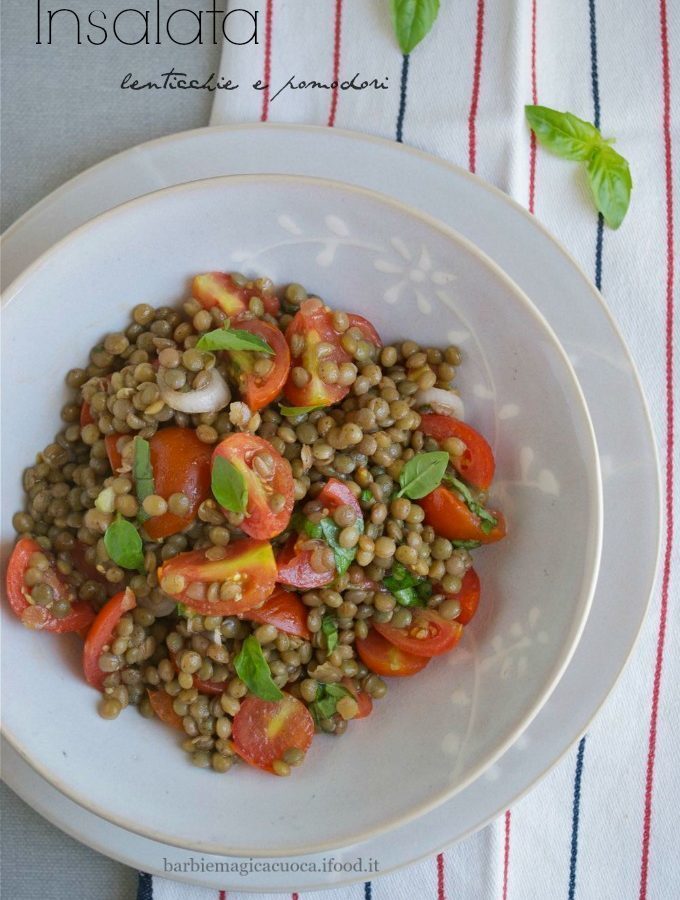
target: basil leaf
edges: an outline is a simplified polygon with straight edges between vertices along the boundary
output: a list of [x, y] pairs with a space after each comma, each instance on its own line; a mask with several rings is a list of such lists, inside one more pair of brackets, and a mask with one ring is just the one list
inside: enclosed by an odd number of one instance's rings
[[220, 328], [202, 335], [195, 345], [197, 349], [211, 351], [222, 350], [247, 351], [258, 352], [272, 355], [274, 351], [270, 345], [260, 337], [245, 330], [228, 328]]
[[542, 106], [525, 106], [525, 113], [530, 126], [538, 141], [560, 157], [571, 160], [584, 161], [589, 160], [594, 149], [603, 142], [598, 128], [568, 112], [562, 112]]
[[417, 454], [404, 465], [399, 478], [400, 489], [396, 496], [406, 496], [415, 501], [425, 496], [435, 489], [441, 482], [449, 462], [449, 454], [443, 450]]
[[261, 646], [254, 636], [250, 635], [245, 640], [239, 653], [234, 660], [234, 667], [239, 677], [252, 693], [264, 700], [274, 702], [283, 698], [283, 694], [271, 677], [269, 666], [263, 654]]
[[389, 575], [383, 579], [383, 583], [401, 606], [424, 606], [431, 595], [433, 590], [432, 586], [428, 579], [418, 577], [397, 560], [393, 565]]
[[370, 488], [366, 488], [362, 490], [360, 497], [361, 501], [369, 503], [375, 501], [374, 494]]
[[486, 508], [475, 499], [470, 489], [465, 483], [454, 477], [446, 475], [443, 480], [449, 486], [459, 493], [470, 511], [480, 519], [480, 528], [485, 534], [489, 534], [498, 523], [498, 521]]
[[342, 697], [351, 696], [351, 692], [346, 688], [340, 685], [334, 684], [320, 684], [317, 694], [316, 700], [309, 705], [309, 709], [317, 725], [319, 724], [321, 719], [330, 719], [336, 713], [337, 703]]
[[[339, 544], [338, 539], [340, 528], [330, 517], [326, 517], [319, 522], [323, 537], [333, 551], [337, 574], [344, 575], [356, 556], [357, 551], [357, 547], [349, 548], [344, 548]], [[359, 519], [355, 524], [358, 529], [363, 532], [363, 519]]]
[[326, 404], [319, 404], [310, 406], [296, 407], [279, 404], [280, 411], [283, 416], [292, 418], [306, 414], [318, 409], [323, 409]]
[[464, 549], [470, 550], [479, 548], [481, 546], [481, 542], [477, 540], [471, 539], [463, 539], [461, 540], [452, 540], [451, 542], [454, 547]]
[[129, 569], [140, 569], [144, 567], [144, 557], [142, 541], [136, 527], [130, 522], [118, 514], [117, 518], [108, 526], [104, 535], [104, 544], [108, 554], [112, 561], [122, 568]]
[[322, 620], [322, 625], [321, 629], [326, 638], [327, 650], [329, 654], [334, 651], [338, 644], [338, 638], [339, 638], [336, 620], [331, 616], [324, 616]]
[[241, 513], [245, 511], [248, 499], [248, 492], [245, 480], [241, 472], [231, 462], [221, 455], [215, 455], [212, 466], [211, 485], [213, 496], [222, 507], [234, 513]]
[[437, 17], [440, 5], [439, 0], [390, 0], [390, 10], [394, 28], [398, 42], [403, 54], [408, 55], [422, 40], [430, 30]]
[[144, 511], [141, 504], [146, 497], [154, 493], [154, 480], [150, 457], [150, 445], [148, 441], [136, 435], [133, 440], [133, 448], [134, 452], [132, 473], [135, 485], [135, 490], [140, 506], [137, 517], [140, 522], [146, 521], [149, 517]]
[[616, 229], [621, 225], [629, 206], [632, 187], [632, 180], [628, 163], [625, 158], [604, 142], [600, 147], [596, 148], [586, 165], [589, 182], [597, 208], [602, 214], [606, 222], [611, 228]]

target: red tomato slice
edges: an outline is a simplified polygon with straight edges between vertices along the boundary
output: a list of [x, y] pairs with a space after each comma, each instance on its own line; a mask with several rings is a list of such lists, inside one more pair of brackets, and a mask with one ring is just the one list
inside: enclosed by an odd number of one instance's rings
[[178, 516], [168, 511], [164, 515], [145, 520], [144, 529], [152, 540], [159, 540], [182, 531], [195, 519], [200, 504], [210, 496], [210, 466], [212, 447], [200, 441], [192, 428], [168, 427], [157, 431], [150, 439], [150, 456], [153, 473], [155, 493], [167, 499], [174, 493], [184, 493], [191, 503], [185, 516]]
[[[225, 548], [225, 557], [220, 560], [211, 560], [205, 557], [206, 549], [201, 549], [182, 553], [165, 562], [158, 570], [158, 577], [161, 588], [165, 590], [163, 583], [167, 576], [179, 576], [185, 587], [171, 595], [177, 602], [181, 602], [200, 613], [214, 615], [233, 615], [261, 605], [273, 592], [276, 578], [276, 564], [270, 543], [248, 539], [236, 541]], [[241, 595], [233, 599], [212, 601], [207, 598], [207, 588], [213, 582], [240, 585]]]
[[350, 327], [358, 328], [365, 339], [379, 347], [383, 347], [382, 342], [376, 330], [369, 320], [358, 314], [350, 313], [348, 315]]
[[105, 445], [106, 451], [112, 471], [115, 475], [118, 473], [122, 465], [122, 455], [118, 447], [118, 442], [124, 435], [117, 433], [113, 433], [105, 436]]
[[297, 594], [287, 591], [279, 590], [260, 607], [249, 611], [244, 617], [251, 621], [259, 623], [272, 624], [280, 631], [309, 640], [311, 639], [311, 634], [307, 626], [307, 609]]
[[380, 675], [392, 677], [404, 677], [413, 675], [422, 670], [429, 662], [428, 658], [411, 654], [400, 649], [389, 642], [374, 629], [370, 629], [366, 638], [356, 638], [355, 645], [359, 656], [364, 664], [374, 672]]
[[460, 623], [447, 621], [431, 609], [419, 609], [414, 613], [412, 624], [407, 628], [397, 628], [387, 623], [373, 623], [373, 627], [390, 643], [399, 649], [413, 655], [430, 658], [448, 652], [456, 645], [463, 633], [463, 627]]
[[243, 286], [238, 286], [229, 273], [211, 272], [194, 277], [192, 288], [192, 296], [201, 303], [203, 307], [209, 309], [214, 306], [219, 306], [229, 317], [236, 317], [249, 310], [250, 297], [257, 297], [262, 300], [266, 312], [270, 315], [275, 316], [279, 314], [280, 304], [278, 298], [273, 294], [263, 292], [257, 289], [252, 281]]
[[262, 376], [255, 374], [254, 369], [255, 361], [254, 354], [246, 351], [228, 351], [230, 376], [237, 382], [239, 391], [251, 410], [256, 411], [263, 408], [279, 396], [287, 379], [290, 367], [290, 354], [287, 342], [280, 329], [259, 319], [242, 319], [237, 324], [238, 329], [246, 331], [263, 339], [275, 353], [270, 358], [273, 367], [268, 375]]
[[[244, 477], [248, 491], [247, 511], [241, 527], [247, 535], [260, 539], [268, 539], [281, 533], [289, 523], [294, 501], [294, 481], [290, 464], [284, 457], [279, 454], [269, 442], [256, 436], [242, 433], [234, 433], [219, 443], [213, 452], [213, 460], [218, 456], [224, 457], [236, 467]], [[284, 505], [278, 512], [274, 512], [269, 505], [273, 494], [278, 494], [284, 497]], [[266, 465], [258, 468], [255, 457], [266, 454], [271, 461], [270, 471], [265, 475]]]
[[461, 612], [456, 621], [466, 626], [473, 618], [478, 608], [481, 592], [481, 586], [479, 577], [473, 567], [467, 570], [463, 579], [461, 589], [457, 594], [450, 594], [448, 596], [459, 601], [461, 608]]
[[[292, 535], [277, 556], [277, 581], [283, 584], [305, 590], [321, 587], [330, 584], [336, 575], [334, 570], [327, 573], [315, 571], [311, 565], [313, 549], [302, 549], [301, 545], [310, 542], [305, 536]], [[323, 542], [319, 541], [314, 543], [322, 546]]]
[[83, 665], [86, 681], [101, 691], [106, 674], [99, 668], [98, 661], [103, 649], [112, 642], [115, 627], [125, 613], [136, 607], [136, 599], [133, 591], [128, 588], [113, 596], [97, 614], [85, 640], [83, 655]]
[[184, 732], [184, 728], [182, 723], [182, 719], [175, 711], [173, 707], [173, 698], [163, 690], [147, 690], [150, 703], [158, 719], [176, 729], [180, 731]]
[[463, 421], [445, 415], [425, 413], [421, 417], [420, 429], [426, 435], [432, 437], [440, 443], [449, 438], [455, 437], [464, 442], [467, 448], [462, 456], [454, 459], [453, 464], [460, 475], [469, 483], [482, 490], [487, 490], [492, 481], [495, 470], [495, 462], [492, 449], [484, 437], [472, 427]]
[[425, 513], [424, 524], [431, 525], [438, 534], [451, 540], [474, 540], [486, 544], [501, 540], [506, 534], [506, 524], [502, 513], [493, 511], [493, 515], [499, 522], [489, 534], [482, 530], [480, 520], [454, 492], [440, 486], [425, 497], [418, 501]]
[[[6, 578], [7, 595], [10, 606], [15, 615], [29, 628], [57, 633], [78, 632], [88, 627], [94, 619], [94, 612], [88, 603], [81, 601], [72, 602], [71, 612], [64, 618], [58, 620], [51, 612], [49, 608], [36, 605], [29, 601], [30, 590], [24, 581], [24, 576], [28, 568], [31, 555], [38, 552], [50, 557], [33, 538], [23, 537], [18, 540], [9, 559]], [[61, 578], [53, 564], [45, 573], [43, 580], [55, 591], [55, 599], [64, 599], [73, 601], [73, 591]]]
[[233, 720], [233, 729], [232, 733], [234, 749], [244, 760], [254, 766], [273, 772], [273, 762], [281, 759], [286, 750], [296, 748], [305, 752], [310, 748], [314, 733], [314, 721], [307, 707], [300, 701], [288, 694], [284, 694], [283, 699], [275, 702], [266, 701], [251, 695], [246, 697]]
[[334, 478], [330, 478], [326, 483], [317, 498], [323, 503], [324, 508], [328, 508], [331, 512], [341, 506], [346, 505], [350, 506], [354, 511], [357, 517], [361, 519], [364, 517], [358, 500], [346, 483]]
[[[312, 299], [304, 302], [288, 327], [286, 333], [286, 339], [291, 349], [291, 367], [303, 367], [311, 377], [305, 386], [299, 387], [294, 383], [291, 374], [284, 388], [285, 397], [292, 406], [301, 406], [332, 405], [343, 399], [349, 391], [349, 387], [336, 384], [326, 384], [319, 376], [319, 362], [316, 351], [317, 346], [322, 342], [330, 345], [331, 351], [323, 359], [341, 364], [350, 361], [350, 357], [340, 344], [340, 335], [333, 327], [331, 313], [327, 307], [319, 306], [319, 301]], [[304, 341], [302, 352], [296, 356], [293, 351], [295, 335], [301, 337]]]
[[341, 682], [343, 686], [348, 689], [358, 704], [358, 713], [354, 718], [355, 720], [365, 718], [371, 714], [373, 707], [372, 698], [367, 692], [359, 690], [354, 680], [348, 677], [344, 677]]
[[84, 402], [81, 406], [79, 423], [81, 428], [88, 424], [94, 423], [94, 418], [92, 415], [91, 409], [88, 403]]
[[[217, 696], [222, 694], [226, 687], [226, 682], [216, 682], [206, 681], [198, 677], [198, 675], [193, 675], [193, 687], [200, 693], [208, 695]], [[176, 671], [180, 671], [177, 661], [175, 652], [169, 651], [169, 657]]]

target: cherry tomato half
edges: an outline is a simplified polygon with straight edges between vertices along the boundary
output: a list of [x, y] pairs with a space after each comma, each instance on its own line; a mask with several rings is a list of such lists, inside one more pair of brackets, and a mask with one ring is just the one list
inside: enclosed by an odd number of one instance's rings
[[170, 726], [180, 731], [184, 732], [184, 728], [182, 719], [175, 711], [173, 707], [173, 698], [163, 690], [147, 690], [150, 703], [158, 719]]
[[[276, 576], [276, 564], [270, 543], [248, 539], [236, 541], [224, 548], [225, 557], [216, 561], [206, 557], [206, 548], [182, 553], [163, 563], [157, 572], [161, 589], [178, 601], [198, 612], [210, 615], [233, 615], [261, 605], [273, 593]], [[240, 593], [232, 599], [208, 600], [208, 586], [213, 583], [235, 585], [240, 587]]]
[[362, 512], [359, 502], [347, 484], [335, 478], [330, 478], [326, 483], [317, 497], [331, 513], [340, 506], [346, 505], [351, 507], [359, 519], [363, 518]]
[[374, 344], [378, 347], [382, 347], [382, 342], [375, 328], [364, 316], [352, 313], [348, 313], [349, 328], [358, 328], [364, 339]]
[[245, 351], [229, 351], [229, 370], [232, 377], [237, 383], [240, 394], [252, 411], [260, 410], [279, 396], [288, 377], [290, 366], [290, 354], [287, 342], [280, 329], [259, 319], [244, 319], [237, 323], [238, 329], [246, 331], [263, 339], [275, 353], [267, 358], [271, 365], [271, 369], [266, 375], [258, 375], [254, 370], [256, 359], [253, 353]]
[[[350, 361], [350, 356], [342, 347], [340, 341], [341, 335], [333, 327], [332, 313], [315, 298], [304, 302], [286, 330], [286, 339], [291, 349], [291, 366], [305, 369], [310, 379], [302, 386], [296, 384], [293, 378], [292, 370], [284, 389], [285, 396], [291, 405], [298, 406], [332, 405], [343, 399], [349, 391], [349, 386], [327, 383], [322, 380], [319, 374], [320, 361], [317, 354], [317, 346], [322, 343], [327, 345], [327, 351], [322, 360], [339, 364]], [[297, 345], [302, 341], [302, 350], [296, 353]]]
[[107, 675], [99, 668], [98, 661], [105, 646], [111, 644], [116, 626], [125, 613], [136, 607], [136, 599], [133, 591], [128, 588], [111, 597], [98, 613], [86, 637], [83, 652], [83, 665], [85, 677], [88, 683], [99, 690], [103, 690], [103, 682]]
[[432, 437], [440, 443], [449, 438], [458, 438], [467, 446], [462, 456], [453, 458], [453, 466], [467, 482], [482, 490], [487, 490], [492, 481], [495, 470], [495, 460], [490, 446], [484, 437], [464, 421], [445, 415], [425, 413], [421, 417], [420, 429], [426, 435]]
[[429, 662], [428, 658], [411, 654], [398, 648], [389, 642], [374, 629], [370, 629], [366, 638], [356, 638], [355, 646], [362, 661], [368, 668], [379, 675], [391, 677], [404, 677], [413, 675], [422, 670]]
[[292, 535], [277, 555], [277, 581], [288, 586], [308, 590], [330, 584], [335, 576], [335, 569], [320, 573], [311, 567], [311, 560], [315, 547], [324, 547], [324, 541], [312, 541], [303, 535]]
[[117, 475], [120, 470], [122, 465], [122, 454], [119, 445], [119, 440], [124, 437], [130, 437], [119, 433], [111, 433], [105, 437], [105, 446], [107, 455], [112, 472]]
[[461, 607], [461, 611], [456, 621], [466, 626], [473, 618], [477, 610], [481, 594], [481, 586], [479, 577], [474, 568], [470, 568], [465, 574], [462, 583], [461, 590], [456, 594], [447, 595], [453, 599], [457, 599]]
[[391, 644], [401, 650], [413, 655], [430, 658], [448, 652], [458, 643], [463, 632], [463, 627], [460, 623], [448, 621], [432, 610], [428, 609], [418, 609], [414, 613], [411, 625], [406, 628], [397, 628], [387, 623], [373, 623], [373, 627]]
[[311, 639], [311, 634], [307, 626], [307, 609], [303, 604], [299, 596], [295, 593], [279, 590], [260, 607], [249, 611], [243, 616], [251, 621], [259, 623], [272, 624], [280, 631], [309, 640]]
[[195, 430], [189, 428], [169, 427], [159, 429], [150, 439], [150, 455], [154, 481], [154, 492], [166, 499], [175, 493], [182, 493], [189, 499], [190, 505], [185, 515], [179, 516], [169, 512], [145, 521], [144, 528], [151, 540], [159, 540], [179, 532], [188, 526], [195, 518], [200, 504], [210, 496], [210, 464], [212, 448], [198, 439]]
[[314, 733], [314, 721], [307, 707], [300, 701], [288, 694], [284, 694], [283, 699], [275, 702], [265, 701], [255, 696], [247, 696], [242, 702], [239, 711], [234, 718], [232, 736], [235, 750], [246, 762], [271, 772], [275, 761], [281, 759], [286, 750], [296, 748], [306, 752], [311, 744]]
[[437, 534], [450, 540], [475, 540], [484, 544], [493, 543], [502, 539], [506, 534], [506, 524], [502, 513], [493, 511], [493, 515], [497, 520], [497, 525], [488, 533], [481, 528], [481, 522], [478, 516], [470, 511], [466, 504], [453, 492], [440, 486], [425, 497], [418, 501], [425, 513], [424, 523], [434, 528]]
[[73, 601], [73, 591], [60, 577], [50, 557], [36, 541], [27, 537], [21, 537], [15, 546], [9, 559], [6, 577], [7, 596], [11, 609], [27, 628], [58, 633], [77, 632], [87, 628], [94, 619], [94, 613], [89, 604], [83, 601], [72, 602], [71, 612], [62, 619], [56, 618], [48, 607], [33, 604], [30, 600], [30, 589], [23, 578], [30, 567], [30, 558], [33, 553], [41, 553], [50, 560], [50, 566], [43, 574], [43, 583], [47, 584], [54, 592], [54, 599]]
[[370, 715], [373, 708], [372, 697], [365, 691], [359, 690], [354, 679], [345, 676], [340, 683], [348, 689], [358, 704], [358, 711], [354, 719], [361, 719]]
[[[290, 464], [268, 441], [253, 435], [242, 433], [234, 433], [219, 443], [213, 452], [213, 462], [219, 456], [231, 462], [243, 476], [248, 490], [247, 510], [241, 528], [249, 536], [260, 539], [268, 539], [281, 533], [289, 523], [294, 501], [294, 481]], [[271, 506], [273, 499], [281, 506], [275, 510]]]
[[273, 316], [278, 315], [280, 304], [278, 299], [273, 293], [260, 291], [253, 282], [249, 282], [242, 286], [237, 285], [232, 276], [228, 273], [210, 272], [195, 277], [192, 286], [192, 295], [205, 308], [209, 309], [217, 305], [230, 317], [236, 317], [249, 310], [249, 302], [252, 297], [256, 297], [263, 301], [265, 312]]

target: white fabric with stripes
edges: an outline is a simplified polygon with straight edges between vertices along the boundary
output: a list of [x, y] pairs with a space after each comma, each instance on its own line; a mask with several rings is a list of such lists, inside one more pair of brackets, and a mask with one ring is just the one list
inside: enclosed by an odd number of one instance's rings
[[[651, 706], [660, 618], [661, 586], [659, 579], [647, 620], [630, 665], [588, 734], [582, 783], [576, 897], [597, 900], [676, 897], [680, 882], [677, 846], [680, 796], [676, 747], [680, 731], [677, 685], [680, 681], [679, 608], [670, 602], [658, 720], [647, 894], [640, 877]], [[665, 342], [666, 338], [667, 242], [660, 3], [655, 0], [600, 0], [595, 4], [602, 130], [631, 162], [635, 186], [629, 218], [618, 232], [604, 231], [602, 290], [637, 362], [649, 403], [664, 471], [667, 449]], [[504, 881], [505, 825], [503, 819], [443, 854], [444, 897], [467, 900], [508, 897], [524, 900], [568, 896], [576, 748], [512, 811], [507, 877]], [[476, 173], [529, 205], [530, 144], [522, 107], [532, 99], [532, 0], [487, 1], [484, 7], [483, 49], [476, 121]], [[436, 28], [411, 56], [402, 140], [465, 167], [470, 163], [469, 115], [472, 91], [479, 0], [444, 0]], [[389, 77], [389, 91], [341, 92], [334, 125], [395, 138], [400, 99], [401, 56], [392, 36], [386, 0], [346, 0], [342, 5], [341, 76]], [[537, 0], [535, 39], [538, 102], [594, 119], [589, 0]], [[271, 57], [272, 95], [294, 73], [298, 78], [332, 80], [337, 0], [274, 0]], [[538, 149], [536, 161], [535, 213], [558, 237], [594, 276], [596, 222], [585, 181], [576, 169]], [[371, 882], [373, 900], [418, 900], [438, 897], [438, 867], [435, 858]], [[330, 91], [286, 91], [269, 104], [268, 121], [328, 124], [331, 103]], [[239, 0], [238, 6], [260, 11], [260, 48], [226, 46], [221, 73], [245, 85], [263, 78], [265, 1]], [[262, 93], [243, 90], [216, 96], [213, 125], [261, 119]], [[217, 900], [214, 892], [155, 878], [154, 900]], [[672, 74], [680, 75], [680, 5], [668, 3], [668, 33]], [[358, 900], [366, 895], [363, 885], [305, 897]], [[680, 124], [680, 90], [671, 89], [671, 121]], [[677, 541], [672, 580], [668, 598], [678, 598]], [[635, 485], [631, 485], [631, 521], [607, 526], [634, 527]], [[680, 161], [675, 159], [675, 198], [677, 204]], [[229, 900], [247, 896], [229, 891]]]

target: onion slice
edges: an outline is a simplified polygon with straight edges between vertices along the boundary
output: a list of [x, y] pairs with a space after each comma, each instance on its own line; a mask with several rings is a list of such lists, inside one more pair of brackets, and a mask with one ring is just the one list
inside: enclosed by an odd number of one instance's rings
[[424, 390], [420, 390], [415, 396], [416, 406], [422, 406], [429, 405], [434, 412], [455, 417], [459, 419], [464, 419], [464, 409], [463, 402], [459, 396], [451, 391], [439, 388], [432, 387]]
[[214, 367], [210, 372], [210, 381], [202, 389], [183, 392], [172, 389], [166, 383], [161, 368], [156, 376], [162, 400], [174, 410], [190, 414], [218, 412], [227, 406], [231, 399], [230, 389], [225, 380]]

